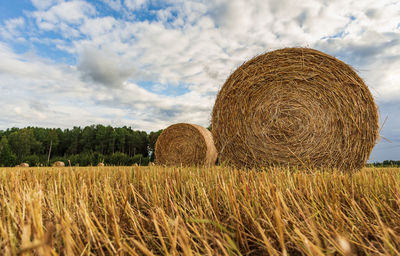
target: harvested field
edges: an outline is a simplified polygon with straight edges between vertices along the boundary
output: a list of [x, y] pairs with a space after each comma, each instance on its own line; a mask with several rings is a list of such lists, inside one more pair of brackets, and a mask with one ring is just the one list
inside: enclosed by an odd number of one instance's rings
[[267, 172], [247, 171], [219, 167], [205, 168], [187, 168], [151, 166], [147, 167], [0, 168], [0, 252], [4, 255], [73, 255], [383, 255], [400, 255], [400, 169], [367, 169], [354, 173], [316, 171], [309, 173], [288, 171], [283, 169], [271, 169]]

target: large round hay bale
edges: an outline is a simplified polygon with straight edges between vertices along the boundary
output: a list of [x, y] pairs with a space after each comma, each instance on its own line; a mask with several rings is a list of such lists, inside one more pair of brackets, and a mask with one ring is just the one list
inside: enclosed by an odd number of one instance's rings
[[27, 163], [21, 163], [21, 164], [17, 166], [19, 167], [29, 167], [29, 164]]
[[213, 142], [213, 139], [210, 131], [203, 127], [193, 124], [179, 123], [170, 126], [161, 133], [157, 140], [155, 148], [155, 158], [157, 164], [174, 165], [179, 165], [181, 164], [186, 166], [193, 165], [214, 165], [217, 157], [217, 152]]
[[212, 115], [212, 132], [221, 161], [240, 167], [286, 166], [298, 168], [334, 168], [342, 170], [360, 169], [365, 165], [378, 137], [378, 113], [372, 95], [363, 81], [350, 66], [335, 58], [319, 51], [305, 48], [285, 48], [257, 56], [242, 65], [230, 75], [218, 94]]
[[52, 166], [55, 167], [65, 167], [65, 163], [61, 161], [55, 161]]
[[102, 162], [101, 162], [96, 165], [99, 167], [104, 167], [104, 163]]

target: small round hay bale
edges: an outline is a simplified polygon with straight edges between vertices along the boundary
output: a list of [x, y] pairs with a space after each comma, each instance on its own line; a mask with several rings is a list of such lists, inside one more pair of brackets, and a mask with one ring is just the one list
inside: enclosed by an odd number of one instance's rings
[[174, 165], [179, 165], [181, 164], [186, 166], [195, 165], [215, 165], [217, 154], [210, 131], [203, 127], [193, 124], [179, 123], [170, 126], [162, 132], [157, 140], [155, 148], [155, 158], [157, 164]]
[[18, 166], [21, 167], [29, 167], [29, 164], [27, 163], [22, 163]]
[[100, 164], [99, 162], [97, 166], [100, 167], [104, 167], [104, 163], [100, 162]]
[[379, 134], [378, 113], [372, 95], [363, 81], [350, 66], [335, 58], [319, 51], [305, 48], [285, 48], [257, 56], [242, 65], [230, 75], [218, 94], [212, 115], [212, 132], [221, 161], [229, 163], [239, 168], [244, 167], [286, 166], [298, 168], [335, 168], [341, 170], [350, 170], [361, 169], [365, 164], [374, 146]]
[[65, 163], [61, 161], [56, 161], [51, 165], [54, 167], [65, 167]]

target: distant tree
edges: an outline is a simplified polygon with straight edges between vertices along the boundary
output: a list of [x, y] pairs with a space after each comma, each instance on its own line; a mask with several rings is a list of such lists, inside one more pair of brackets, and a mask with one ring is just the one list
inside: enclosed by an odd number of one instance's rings
[[13, 166], [17, 164], [16, 159], [17, 161], [16, 156], [11, 150], [7, 140], [6, 136], [3, 136], [0, 141], [0, 166]]
[[94, 164], [92, 160], [91, 154], [87, 152], [83, 152], [79, 154], [78, 161], [80, 166], [87, 166], [92, 165]]
[[115, 150], [119, 152], [125, 153], [126, 135], [127, 137], [128, 131], [126, 127], [121, 127], [123, 128], [115, 128], [116, 136]]
[[66, 136], [67, 138], [64, 142], [68, 145], [69, 145], [68, 149], [66, 150], [66, 154], [79, 154], [79, 153], [81, 149], [80, 143], [81, 133], [82, 132], [80, 127], [73, 127], [73, 129], [71, 130], [66, 130]]
[[39, 156], [38, 156], [35, 154], [27, 156], [23, 159], [22, 158], [22, 162], [25, 162], [29, 164], [29, 166], [38, 166], [40, 164], [40, 160]]
[[95, 129], [94, 125], [90, 126], [87, 126], [83, 129], [82, 134], [80, 139], [80, 143], [82, 146], [82, 150], [85, 152], [93, 151], [94, 149], [95, 141], [96, 137], [95, 133]]
[[105, 156], [102, 154], [98, 152], [95, 152], [92, 157], [92, 161], [93, 165], [96, 165], [100, 163], [104, 163], [105, 159]]
[[139, 154], [135, 155], [132, 159], [134, 164], [135, 163], [139, 165], [148, 165], [149, 161], [149, 158], [148, 157], [144, 157], [142, 154]]
[[116, 139], [117, 135], [115, 129], [113, 127], [109, 126], [107, 128], [107, 135], [108, 139], [107, 143], [108, 145], [106, 154], [110, 155], [114, 153], [115, 151], [115, 147]]
[[121, 166], [130, 165], [132, 164], [130, 158], [125, 154], [121, 152], [117, 152], [113, 154], [108, 159], [107, 164], [112, 165]]
[[107, 144], [107, 129], [105, 126], [101, 125], [97, 125], [96, 127], [95, 144], [95, 151], [99, 152], [100, 153], [104, 155]]
[[129, 165], [136, 163], [145, 164], [149, 161], [150, 157], [154, 160], [154, 149], [156, 141], [162, 130], [148, 134], [144, 131], [134, 130], [127, 126], [116, 128], [110, 126], [98, 125], [92, 125], [84, 127], [74, 127], [71, 129], [28, 127], [22, 129], [16, 128], [12, 128], [5, 130], [0, 130], [0, 137], [3, 141], [1, 145], [0, 153], [1, 159], [0, 165], [12, 165], [23, 161], [27, 162], [32, 166], [40, 164], [50, 164], [55, 161], [64, 161], [71, 160], [71, 165], [96, 165], [100, 162], [116, 165], [118, 164]]
[[34, 136], [33, 131], [33, 129], [29, 128], [25, 128], [14, 132], [10, 134], [8, 139], [11, 150], [16, 154], [17, 158], [18, 161], [22, 161], [23, 158], [31, 154], [31, 150], [34, 151], [39, 151], [41, 146], [41, 142], [37, 141]]

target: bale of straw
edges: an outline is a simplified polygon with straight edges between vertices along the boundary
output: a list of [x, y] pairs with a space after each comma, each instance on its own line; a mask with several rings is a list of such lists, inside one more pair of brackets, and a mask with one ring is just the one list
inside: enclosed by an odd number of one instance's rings
[[55, 167], [65, 167], [65, 163], [61, 161], [57, 161], [53, 163], [52, 166]]
[[335, 168], [341, 170], [353, 170], [363, 168], [377, 140], [379, 124], [377, 107], [367, 86], [351, 67], [338, 59], [316, 50], [304, 48], [286, 48], [259, 55], [246, 62], [234, 71], [226, 81], [218, 94], [212, 115], [212, 132], [221, 161], [240, 167], [288, 166], [298, 168]]
[[170, 126], [162, 132], [157, 140], [155, 148], [155, 158], [157, 164], [172, 165], [183, 165], [187, 166], [194, 165], [214, 165], [217, 157], [217, 152], [213, 142], [213, 139], [210, 131], [203, 127], [193, 124], [179, 123]]
[[99, 162], [97, 166], [102, 167], [104, 167], [104, 163], [100, 162], [100, 164]]
[[27, 163], [20, 163], [22, 164], [15, 166], [18, 167], [29, 167], [29, 164]]

